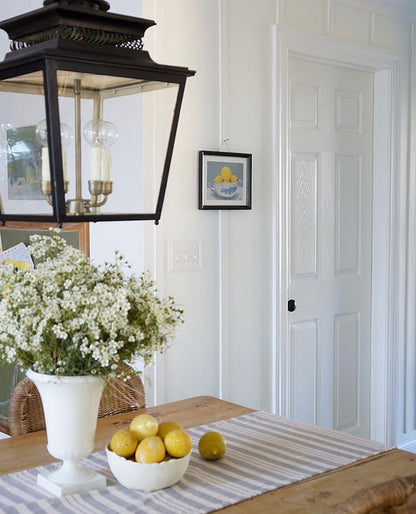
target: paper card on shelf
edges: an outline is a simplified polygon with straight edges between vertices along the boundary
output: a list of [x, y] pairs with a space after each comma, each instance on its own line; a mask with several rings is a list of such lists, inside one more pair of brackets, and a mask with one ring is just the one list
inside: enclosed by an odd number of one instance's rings
[[33, 261], [27, 249], [26, 245], [22, 241], [16, 245], [2, 252], [2, 258], [4, 263], [8, 262], [16, 267], [23, 269], [33, 269], [34, 267]]

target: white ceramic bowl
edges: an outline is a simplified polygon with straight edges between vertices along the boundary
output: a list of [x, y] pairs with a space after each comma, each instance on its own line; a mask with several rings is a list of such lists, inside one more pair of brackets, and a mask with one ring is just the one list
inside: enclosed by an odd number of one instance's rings
[[239, 182], [231, 183], [233, 182], [225, 183], [221, 183], [213, 182], [212, 184], [212, 188], [218, 196], [225, 198], [232, 198], [237, 193]]
[[172, 486], [180, 480], [184, 475], [188, 467], [191, 455], [191, 451], [187, 456], [177, 459], [172, 458], [168, 461], [164, 461], [160, 463], [139, 463], [120, 456], [108, 449], [107, 446], [106, 450], [109, 466], [113, 474], [120, 484], [130, 489], [137, 489], [143, 491], [154, 491]]

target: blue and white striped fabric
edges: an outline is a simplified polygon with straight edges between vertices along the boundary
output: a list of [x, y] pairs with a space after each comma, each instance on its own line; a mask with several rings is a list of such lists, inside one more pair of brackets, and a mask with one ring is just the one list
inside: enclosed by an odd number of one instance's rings
[[[386, 445], [349, 436], [342, 433], [323, 429], [263, 412], [253, 413], [188, 430], [193, 440], [194, 448], [189, 467], [183, 479], [173, 487], [152, 493], [130, 490], [118, 484], [109, 470], [105, 452], [95, 453], [85, 459], [85, 464], [107, 476], [107, 488], [58, 498], [40, 488], [36, 482], [37, 473], [43, 468], [36, 468], [0, 477], [0, 512], [8, 513], [49, 514], [55, 512], [63, 513], [90, 514], [117, 513], [186, 514], [208, 513], [283, 486], [388, 450]], [[199, 437], [208, 430], [220, 431], [227, 440], [227, 453], [221, 460], [212, 462], [203, 460], [199, 455], [197, 448]]]

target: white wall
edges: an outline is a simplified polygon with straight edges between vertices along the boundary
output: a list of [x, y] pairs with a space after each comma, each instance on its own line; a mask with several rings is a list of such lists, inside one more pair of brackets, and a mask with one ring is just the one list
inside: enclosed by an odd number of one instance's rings
[[[276, 252], [285, 250], [278, 246], [276, 209], [277, 173], [274, 74], [279, 73], [273, 52], [273, 35], [278, 13], [280, 25], [327, 35], [329, 18], [336, 8], [344, 12], [343, 21], [332, 36], [409, 53], [412, 27], [408, 17], [414, 14], [412, 0], [391, 0], [390, 4], [403, 9], [398, 11], [387, 9], [388, 1], [342, 0], [143, 0], [143, 16], [155, 20], [158, 26], [148, 29], [144, 39], [145, 47], [156, 62], [186, 66], [197, 71], [196, 75], [188, 80], [181, 114], [164, 208], [159, 227], [148, 222], [102, 223], [91, 227], [91, 253], [96, 259], [110, 258], [114, 248], [120, 249], [134, 265], [136, 270], [147, 268], [153, 272], [161, 294], [172, 294], [185, 310], [186, 321], [165, 358], [158, 358], [157, 367], [150, 372], [152, 383], [147, 387], [149, 404], [203, 394], [213, 395], [256, 408], [275, 410], [280, 392], [277, 387], [276, 297]], [[246, 211], [200, 211], [197, 206], [198, 184], [198, 150], [219, 150], [226, 138], [231, 151], [253, 153], [253, 208]], [[415, 213], [409, 208], [409, 225], [398, 227], [404, 236], [403, 258], [407, 263], [402, 272], [401, 283], [408, 284], [409, 314], [406, 321], [399, 317], [401, 340], [397, 342], [401, 349], [399, 366], [403, 377], [397, 399], [398, 409], [397, 442], [412, 441], [416, 436], [414, 415], [409, 406], [414, 404], [414, 362], [406, 364], [405, 355], [414, 355], [414, 273], [408, 272], [414, 260], [414, 250], [405, 243], [414, 242]], [[170, 272], [168, 268], [169, 246], [173, 243], [202, 245], [202, 270], [193, 272]], [[2, 5], [2, 19], [42, 6], [41, 0], [19, 0]], [[141, 2], [130, 0], [110, 0], [112, 11], [140, 16]], [[160, 149], [150, 140], [144, 142], [155, 156], [147, 162], [151, 168], [161, 157]], [[165, 117], [159, 106], [154, 105], [154, 125], [165, 124]], [[414, 182], [414, 156], [408, 173], [409, 185]], [[0, 48], [6, 50], [7, 43], [0, 39]], [[412, 99], [413, 122], [415, 115], [415, 103]], [[371, 21], [370, 25], [363, 26], [363, 20]]]
[[[413, 25], [415, 18], [414, 2], [406, 0], [383, 1], [335, 0], [235, 0], [155, 1], [144, 0], [144, 16], [156, 19], [158, 25], [154, 30], [157, 47], [150, 51], [156, 60], [189, 66], [197, 71], [197, 75], [189, 80], [173, 160], [171, 181], [161, 227], [157, 229], [155, 270], [164, 288], [179, 298], [187, 314], [187, 322], [157, 375], [158, 390], [155, 401], [167, 401], [193, 394], [214, 394], [246, 405], [272, 410], [278, 405], [279, 391], [276, 369], [279, 342], [275, 336], [278, 326], [276, 298], [276, 253], [286, 251], [276, 241], [278, 225], [275, 211], [277, 199], [277, 135], [273, 83], [279, 64], [274, 69], [273, 30], [278, 17], [279, 25], [364, 45], [397, 54], [403, 68], [403, 91], [413, 91], [409, 78]], [[397, 280], [392, 286], [398, 302], [393, 308], [391, 318], [397, 338], [394, 342], [398, 361], [394, 365], [398, 380], [389, 407], [396, 418], [393, 440], [401, 444], [415, 439], [414, 392], [415, 388], [414, 337], [414, 247], [408, 243], [414, 241], [414, 211], [409, 199], [415, 192], [406, 187], [414, 185], [414, 157], [408, 158], [409, 129], [407, 113], [403, 113], [403, 130], [397, 143], [402, 150], [397, 164], [398, 210], [395, 228], [398, 245], [394, 263], [398, 266]], [[231, 151], [251, 152], [253, 156], [253, 209], [249, 211], [197, 211], [197, 150], [217, 150], [226, 138]], [[204, 261], [202, 272], [173, 274], [166, 271], [168, 241], [191, 243], [202, 241]]]
[[[271, 218], [272, 214], [271, 161], [271, 43], [275, 1], [263, 0], [259, 2], [239, 1], [214, 2], [210, 0], [192, 1], [185, 0], [149, 2], [144, 0], [144, 16], [157, 20], [158, 26], [154, 29], [156, 45], [150, 50], [154, 60], [188, 66], [198, 73], [188, 81], [173, 160], [165, 208], [156, 237], [160, 251], [157, 270], [166, 291], [171, 293], [183, 304], [186, 315], [186, 323], [164, 361], [164, 372], [157, 375], [159, 389], [156, 401], [167, 401], [191, 395], [204, 394], [218, 395], [251, 406], [272, 409], [273, 340], [272, 335], [272, 241]], [[198, 150], [216, 150], [253, 153], [253, 210], [229, 211], [202, 211], [197, 209], [198, 173]], [[166, 270], [168, 242], [193, 243], [202, 242], [203, 263], [201, 272], [170, 273]]]

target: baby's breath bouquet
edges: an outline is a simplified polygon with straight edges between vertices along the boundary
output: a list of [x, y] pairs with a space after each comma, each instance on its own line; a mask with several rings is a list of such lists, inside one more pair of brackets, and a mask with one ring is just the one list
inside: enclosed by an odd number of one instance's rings
[[115, 262], [95, 265], [85, 254], [69, 245], [59, 234], [59, 230], [51, 230], [49, 235], [32, 235], [28, 250], [36, 265], [32, 270], [13, 269], [7, 264], [2, 265], [0, 272], [2, 291], [0, 299], [0, 363], [16, 364], [23, 370], [30, 368], [39, 373], [64, 376], [79, 376], [83, 375], [116, 376], [124, 363], [133, 364], [136, 356], [140, 358], [149, 365], [155, 352], [163, 352], [174, 335], [175, 329], [183, 320], [183, 311], [175, 305], [173, 298], [159, 299], [154, 283], [148, 274], [137, 275], [125, 272], [130, 266], [119, 253], [115, 253]]

